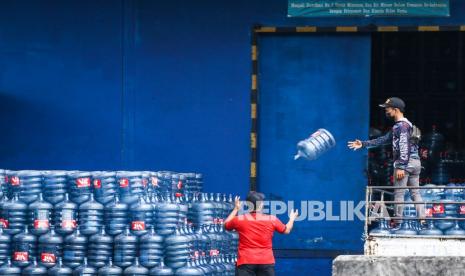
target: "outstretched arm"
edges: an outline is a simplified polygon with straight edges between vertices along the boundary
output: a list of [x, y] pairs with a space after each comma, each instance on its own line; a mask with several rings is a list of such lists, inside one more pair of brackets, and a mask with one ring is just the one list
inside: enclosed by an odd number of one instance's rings
[[224, 222], [224, 224], [225, 224], [232, 220], [237, 214], [240, 209], [241, 205], [240, 198], [241, 197], [237, 196], [235, 198], [235, 206], [234, 208]]
[[371, 148], [383, 145], [389, 144], [392, 139], [392, 132], [389, 132], [383, 136], [379, 137], [378, 138], [366, 141], [357, 140], [348, 142], [348, 146], [350, 149], [357, 150], [363, 147], [370, 148]]
[[382, 136], [375, 139], [364, 141], [362, 142], [362, 146], [368, 148], [379, 147], [377, 146], [385, 145], [390, 143], [392, 139], [392, 131], [389, 131], [388, 133]]
[[289, 215], [289, 220], [287, 224], [286, 223], [286, 228], [284, 232], [284, 234], [289, 234], [292, 230], [294, 222], [298, 215], [298, 210], [292, 210], [290, 214]]

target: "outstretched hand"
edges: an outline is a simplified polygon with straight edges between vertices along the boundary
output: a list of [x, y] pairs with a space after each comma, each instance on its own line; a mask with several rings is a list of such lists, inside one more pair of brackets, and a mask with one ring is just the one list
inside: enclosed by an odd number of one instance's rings
[[296, 208], [295, 210], [291, 210], [290, 214], [289, 215], [290, 220], [295, 220], [298, 216], [298, 211]]
[[240, 210], [241, 206], [240, 198], [241, 197], [237, 196], [236, 195], [234, 203], [235, 207], [233, 207], [237, 210]]
[[353, 150], [354, 150], [354, 151], [359, 149], [363, 146], [361, 141], [357, 139], [354, 141], [349, 141], [348, 143], [348, 147]]

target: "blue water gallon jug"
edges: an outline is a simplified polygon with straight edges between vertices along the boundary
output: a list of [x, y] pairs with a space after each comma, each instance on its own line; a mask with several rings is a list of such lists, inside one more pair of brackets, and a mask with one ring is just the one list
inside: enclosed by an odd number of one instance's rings
[[163, 242], [164, 240], [162, 236], [158, 235], [155, 230], [153, 226], [149, 228], [149, 232], [139, 238], [139, 250], [140, 260], [141, 264], [145, 267], [150, 268], [157, 266], [161, 261], [163, 257], [164, 253], [164, 246]]
[[181, 233], [180, 229], [177, 229], [174, 234], [168, 236], [165, 240], [165, 258], [164, 260], [166, 265], [174, 269], [180, 268], [186, 265], [189, 259], [190, 247], [190, 240], [188, 236]]
[[444, 232], [444, 235], [453, 236], [465, 236], [465, 230], [462, 229], [459, 225], [458, 221], [455, 221], [454, 224], [454, 226]]
[[307, 159], [312, 160], [316, 159], [324, 153], [336, 145], [336, 142], [332, 134], [328, 131], [324, 129], [319, 129], [308, 138], [297, 143], [297, 153], [294, 158], [295, 160], [302, 157]]
[[95, 199], [101, 204], [105, 205], [111, 201], [118, 192], [118, 186], [116, 180], [116, 172], [107, 172], [104, 171], [100, 172], [92, 172], [92, 182], [94, 191]]
[[62, 235], [68, 235], [74, 232], [77, 227], [77, 213], [78, 207], [76, 203], [70, 201], [68, 193], [65, 193], [63, 200], [55, 205], [52, 218], [53, 223], [56, 232]]
[[48, 270], [48, 275], [51, 276], [72, 276], [72, 269], [64, 265], [61, 257], [60, 257], [58, 258], [57, 259], [57, 264], [53, 267]]
[[119, 187], [120, 200], [126, 203], [129, 204], [135, 203], [138, 199], [138, 198], [144, 194], [144, 187], [141, 172], [119, 171], [116, 175]]
[[104, 206], [100, 203], [95, 200], [93, 194], [90, 194], [88, 199], [89, 200], [79, 205], [79, 223], [80, 229], [82, 234], [87, 235], [92, 235], [98, 233], [99, 229], [104, 225]]
[[91, 174], [88, 172], [81, 172], [70, 172], [68, 175], [68, 191], [70, 195], [70, 199], [77, 204], [83, 203], [87, 201], [92, 193], [92, 187]]
[[153, 225], [153, 209], [151, 204], [149, 204], [143, 196], [140, 196], [138, 200], [130, 206], [130, 214], [131, 222], [130, 220], [131, 227], [131, 231], [134, 235], [139, 236], [146, 234], [148, 228]]
[[134, 259], [137, 255], [138, 249], [138, 240], [137, 236], [133, 235], [130, 230], [129, 226], [125, 228], [124, 232], [120, 234], [114, 238], [114, 255], [113, 259], [115, 264], [121, 268], [125, 268], [129, 266], [133, 263]]
[[47, 268], [39, 264], [36, 257], [32, 257], [31, 260], [32, 260], [30, 265], [23, 269], [22, 274], [22, 275], [27, 276], [39, 276], [46, 275], [47, 273]]
[[24, 267], [29, 266], [31, 258], [37, 256], [37, 237], [33, 235], [29, 232], [28, 226], [26, 225], [21, 233], [15, 235], [12, 239], [12, 260], [14, 265], [18, 267]]
[[[153, 268], [149, 271], [149, 275], [152, 276], [171, 276], [175, 275], [173, 269], [172, 269], [164, 264], [164, 263], [163, 259], [159, 265]], [[207, 273], [206, 275], [208, 275]]]
[[11, 253], [11, 236], [4, 232], [4, 230], [1, 226], [0, 228], [0, 265], [2, 265], [6, 262], [9, 257]]
[[28, 223], [30, 227], [31, 233], [38, 236], [47, 233], [50, 228], [51, 217], [53, 209], [53, 205], [45, 201], [43, 197], [42, 193], [39, 193], [38, 199], [34, 203], [29, 204], [28, 209]]
[[38, 256], [40, 264], [45, 267], [50, 268], [56, 265], [58, 257], [62, 257], [63, 247], [63, 240], [62, 236], [58, 235], [55, 231], [52, 225], [49, 232], [39, 237], [38, 242], [38, 248], [39, 254]]
[[10, 258], [7, 258], [7, 259], [3, 265], [1, 266], [0, 267], [0, 275], [16, 276], [20, 276], [21, 274], [21, 268], [15, 266], [14, 267]]
[[74, 269], [73, 274], [73, 275], [86, 276], [92, 276], [97, 275], [97, 269], [89, 264], [88, 265], [88, 260], [86, 256], [83, 260], [83, 262], [81, 265]]
[[64, 242], [63, 261], [65, 265], [73, 269], [77, 267], [82, 264], [85, 257], [87, 253], [87, 244], [88, 240], [86, 236], [82, 235], [78, 227], [74, 233], [65, 237]]
[[10, 200], [3, 201], [1, 205], [0, 216], [0, 224], [3, 229], [4, 227], [4, 232], [10, 235], [14, 235], [19, 233], [23, 230], [25, 225], [27, 225], [27, 204], [20, 199], [18, 193], [14, 193]]
[[8, 175], [7, 177], [6, 172], [4, 169], [0, 169], [0, 198], [3, 198], [6, 194], [7, 196], [8, 190]]
[[210, 199], [206, 193], [203, 193], [198, 195], [193, 199], [192, 203], [191, 208], [188, 213], [189, 221], [192, 221], [194, 225], [198, 227], [198, 226], [208, 224], [212, 224], [215, 222], [216, 214], [215, 205]]
[[111, 258], [109, 258], [107, 264], [103, 267], [98, 270], [98, 275], [101, 276], [118, 276], [123, 275], [123, 270], [119, 267], [115, 265], [114, 266], [113, 259]]
[[154, 216], [155, 228], [157, 233], [163, 236], [169, 235], [173, 233], [178, 225], [179, 219], [179, 213], [180, 207], [173, 201], [170, 193], [166, 193], [163, 197], [159, 197], [153, 204], [154, 208]]
[[172, 175], [176, 173], [168, 171], [167, 171], [159, 171], [161, 172], [157, 172], [156, 176], [157, 182], [157, 190], [159, 194], [171, 193], [173, 191], [171, 190], [172, 184]]
[[139, 257], [136, 257], [133, 264], [125, 269], [123, 273], [123, 275], [131, 275], [131, 276], [135, 275], [140, 276], [149, 275], [149, 270], [140, 264], [139, 259]]
[[12, 193], [18, 192], [21, 200], [26, 203], [30, 203], [37, 200], [39, 194], [42, 190], [42, 171], [23, 170], [25, 171], [15, 171], [17, 172], [10, 171], [9, 181], [10, 187]]
[[52, 204], [56, 204], [64, 200], [64, 196], [67, 191], [67, 171], [44, 171], [43, 174], [43, 189], [44, 199]]
[[[196, 276], [205, 275], [204, 271], [202, 269], [195, 265], [195, 263], [191, 261], [189, 261], [186, 266], [181, 268], [177, 269], [175, 275], [178, 276], [178, 275], [181, 276], [181, 275], [186, 276]], [[226, 274], [221, 274], [224, 275]]]
[[99, 233], [93, 235], [89, 238], [88, 253], [87, 255], [89, 264], [97, 268], [103, 267], [113, 255], [113, 237], [107, 234], [104, 227], [102, 227]]
[[107, 233], [111, 235], [118, 235], [122, 233], [129, 222], [129, 207], [127, 203], [121, 202], [118, 194], [116, 194], [113, 200], [108, 203], [105, 207], [105, 224], [107, 229]]

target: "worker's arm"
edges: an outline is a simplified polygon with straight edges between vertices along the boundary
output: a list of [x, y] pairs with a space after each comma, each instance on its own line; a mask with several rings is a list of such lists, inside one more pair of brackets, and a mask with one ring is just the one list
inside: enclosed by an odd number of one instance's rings
[[229, 228], [228, 226], [229, 222], [233, 220], [236, 216], [237, 215], [239, 210], [240, 210], [241, 205], [240, 198], [241, 197], [237, 196], [235, 198], [235, 206], [234, 208], [224, 222], [225, 228], [228, 230], [232, 230], [227, 228]]
[[361, 142], [362, 146], [366, 148], [372, 148], [384, 145], [391, 143], [392, 139], [392, 131], [389, 131], [388, 133], [382, 136], [375, 139], [364, 141]]
[[289, 234], [292, 230], [294, 223], [294, 222], [298, 215], [298, 210], [292, 210], [290, 214], [289, 215], [289, 220], [287, 224], [286, 223], [286, 228], [283, 234]]
[[385, 135], [378, 138], [372, 140], [362, 141], [357, 139], [353, 141], [349, 141], [347, 146], [351, 149], [356, 150], [360, 149], [363, 147], [368, 148], [372, 148], [377, 147], [383, 145], [389, 144], [392, 139], [392, 131], [391, 131], [386, 134]]

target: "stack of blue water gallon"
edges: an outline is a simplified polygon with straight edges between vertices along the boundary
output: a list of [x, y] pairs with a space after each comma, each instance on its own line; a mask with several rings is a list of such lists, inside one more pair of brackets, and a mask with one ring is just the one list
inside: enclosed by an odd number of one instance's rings
[[224, 231], [222, 221], [233, 208], [232, 195], [203, 193], [203, 175], [196, 173], [155, 172], [143, 171], [100, 171], [94, 172], [72, 171], [16, 171], [0, 170], [0, 275], [234, 275], [238, 237], [236, 232]]
[[425, 189], [420, 190], [424, 202], [425, 212], [426, 222], [424, 226], [419, 223], [416, 208], [411, 199], [409, 190], [406, 192], [404, 200], [405, 204], [403, 215], [405, 218], [399, 226], [395, 228], [389, 227], [387, 221], [383, 219], [379, 220], [376, 227], [370, 231], [370, 234], [383, 235], [415, 235], [438, 236], [463, 236], [465, 239], [465, 220], [460, 219], [465, 217], [465, 183], [450, 183], [445, 186], [439, 186], [431, 183], [424, 185]]

